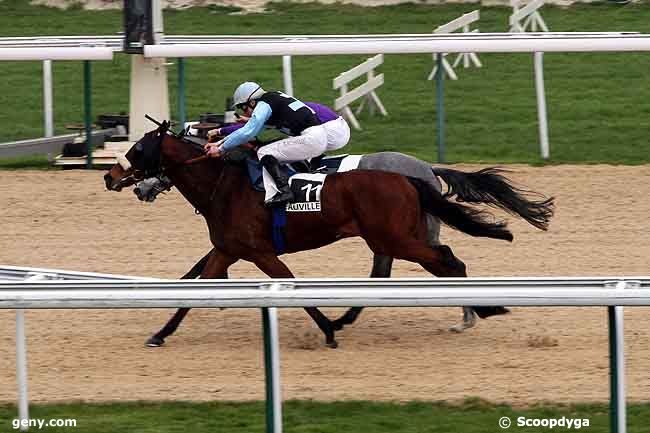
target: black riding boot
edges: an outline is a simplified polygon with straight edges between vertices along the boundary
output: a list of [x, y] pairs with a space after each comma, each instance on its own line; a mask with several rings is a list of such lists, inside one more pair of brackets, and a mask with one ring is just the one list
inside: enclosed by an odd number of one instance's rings
[[265, 155], [260, 161], [261, 165], [266, 169], [273, 179], [279, 192], [269, 200], [265, 202], [265, 205], [269, 207], [284, 203], [288, 201], [293, 200], [294, 196], [289, 186], [287, 176], [280, 168], [279, 163], [276, 158], [270, 155]]

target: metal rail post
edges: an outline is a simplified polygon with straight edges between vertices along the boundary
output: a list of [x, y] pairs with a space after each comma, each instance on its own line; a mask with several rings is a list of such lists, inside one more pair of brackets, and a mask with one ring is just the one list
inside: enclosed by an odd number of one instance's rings
[[[279, 339], [277, 313], [277, 308], [262, 308], [264, 343], [265, 375], [266, 391], [266, 429], [267, 433], [282, 433], [283, 428], [282, 423], [282, 408], [280, 376]], [[280, 290], [286, 287], [292, 287], [292, 285], [277, 283], [260, 285], [261, 289], [273, 291]]]
[[178, 58], [178, 120], [180, 124], [180, 130], [184, 129], [186, 118], [185, 95], [185, 63], [184, 58]]
[[43, 60], [43, 97], [44, 119], [44, 137], [51, 137], [54, 135], [53, 124], [53, 102], [52, 79], [52, 60]]
[[90, 61], [86, 60], [84, 63], [84, 115], [85, 123], [86, 145], [86, 150], [87, 154], [86, 163], [87, 168], [92, 168], [92, 154], [93, 150], [92, 141], [92, 125], [91, 102], [91, 66]]
[[27, 371], [26, 345], [24, 309], [16, 309], [16, 370], [18, 390], [18, 417], [21, 422], [20, 427], [20, 431], [27, 431], [27, 426], [23, 424], [23, 420], [29, 420], [28, 392]]
[[[23, 309], [16, 309], [16, 371], [18, 391], [18, 417], [21, 422], [19, 430], [24, 431], [28, 430], [28, 424], [22, 422], [29, 420], [28, 382], [27, 375], [26, 333], [25, 332], [25, 317]], [[36, 281], [48, 279], [47, 275], [37, 274], [25, 278], [25, 281]]]
[[438, 128], [438, 163], [445, 163], [445, 133], [444, 96], [444, 79], [443, 62], [444, 58], [443, 53], [437, 53], [437, 60], [436, 83], [437, 112]]
[[284, 93], [290, 96], [293, 96], [293, 91], [292, 68], [292, 63], [291, 56], [286, 56], [286, 55], [282, 57], [283, 67], [283, 71]]
[[548, 160], [550, 156], [547, 113], [546, 101], [543, 71], [543, 52], [534, 52], [534, 70], [535, 84], [538, 108], [538, 122], [540, 145], [540, 152], [543, 159]]
[[[609, 338], [610, 378], [610, 429], [611, 433], [626, 433], [626, 402], [625, 379], [624, 336], [624, 328], [623, 307], [617, 306], [609, 306], [608, 311]], [[618, 290], [624, 290], [628, 284], [624, 281], [617, 281], [613, 289]]]

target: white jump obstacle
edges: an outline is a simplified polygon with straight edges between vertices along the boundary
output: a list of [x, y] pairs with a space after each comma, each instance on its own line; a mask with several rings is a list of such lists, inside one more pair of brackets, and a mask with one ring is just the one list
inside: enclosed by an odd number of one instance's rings
[[[435, 34], [446, 34], [451, 33], [457, 30], [462, 30], [462, 33], [479, 33], [478, 29], [470, 29], [471, 24], [479, 20], [480, 16], [479, 10], [475, 10], [460, 17], [448, 23], [438, 27], [432, 32]], [[446, 59], [447, 53], [443, 53], [442, 63], [445, 72], [448, 77], [453, 80], [457, 80], [458, 78], [454, 70], [463, 60], [463, 68], [469, 68], [472, 63], [477, 67], [482, 67], [482, 64], [475, 53], [460, 53], [456, 58], [452, 66]], [[433, 68], [428, 77], [429, 82], [434, 79], [437, 69], [438, 53], [433, 53]]]
[[[375, 91], [379, 87], [384, 83], [384, 74], [375, 75], [374, 69], [383, 63], [383, 54], [378, 54], [359, 65], [341, 74], [333, 80], [333, 90], [341, 89], [341, 96], [335, 100], [335, 110], [343, 115], [352, 125], [355, 129], [360, 130], [361, 126], [349, 106], [358, 99], [364, 97], [356, 112], [358, 116], [366, 103], [372, 115], [377, 108], [384, 117], [388, 114]], [[349, 83], [365, 74], [367, 77], [367, 81], [352, 90], [348, 90]]]
[[[530, 2], [523, 7], [521, 7], [524, 1], [520, 0], [511, 0], [510, 4], [513, 9], [513, 12], [509, 18], [509, 23], [510, 27], [509, 32], [514, 33], [528, 32], [526, 31], [536, 32], [540, 31], [545, 32], [550, 32], [538, 10], [545, 4], [545, 0], [534, 0]], [[523, 24], [520, 20], [524, 20]]]

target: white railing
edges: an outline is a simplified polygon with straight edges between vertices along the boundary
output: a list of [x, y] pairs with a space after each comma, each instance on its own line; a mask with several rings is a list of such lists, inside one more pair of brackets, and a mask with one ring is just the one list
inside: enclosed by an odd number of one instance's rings
[[[333, 90], [341, 89], [341, 96], [335, 100], [335, 110], [341, 113], [357, 130], [361, 129], [360, 125], [349, 106], [358, 99], [364, 97], [360, 105], [356, 111], [357, 116], [361, 112], [366, 102], [372, 115], [377, 108], [384, 117], [388, 115], [381, 101], [374, 91], [384, 83], [384, 74], [375, 75], [374, 69], [380, 66], [383, 62], [383, 55], [379, 54], [341, 74], [333, 80]], [[352, 90], [348, 90], [348, 84], [365, 74], [368, 80]]]
[[[49, 279], [66, 280], [138, 280], [149, 279], [144, 277], [98, 273], [71, 271], [58, 269], [46, 268], [7, 266], [0, 266], [0, 281], [7, 280], [22, 280], [34, 275], [46, 275]], [[160, 280], [158, 279], [150, 278], [149, 280]]]
[[[0, 281], [22, 281], [63, 280], [67, 279], [78, 280], [106, 280], [143, 279], [142, 277], [124, 276], [120, 275], [70, 271], [55, 269], [8, 266], [2, 266], [0, 269]], [[29, 420], [28, 399], [27, 357], [24, 309], [16, 309], [16, 372], [18, 388], [18, 416], [21, 421], [20, 430], [27, 430], [26, 424], [23, 420]]]
[[[443, 68], [447, 76], [453, 80], [458, 79], [454, 69], [462, 60], [464, 68], [470, 67], [472, 62], [477, 67], [483, 67], [476, 53], [459, 53], [452, 66], [446, 59], [447, 53], [437, 54], [439, 53], [433, 53], [433, 61], [434, 65], [432, 70], [428, 77], [429, 81], [433, 80], [437, 70], [438, 56], [442, 55], [442, 62]], [[475, 10], [445, 24], [436, 28], [433, 32], [435, 34], [448, 34], [460, 30], [464, 33], [478, 33], [478, 29], [470, 30], [470, 25], [480, 19], [480, 14], [479, 10]]]
[[162, 280], [142, 279], [120, 280], [55, 280], [31, 279], [19, 281], [0, 281], [0, 309], [77, 308], [144, 308], [185, 307], [200, 308], [217, 307], [240, 308], [262, 308], [265, 339], [267, 390], [267, 425], [270, 433], [282, 432], [277, 318], [276, 307], [320, 307], [381, 306], [402, 307], [488, 305], [529, 306], [607, 306], [610, 314], [610, 360], [612, 372], [611, 400], [612, 416], [615, 422], [614, 432], [625, 433], [625, 407], [623, 327], [622, 306], [650, 306], [650, 277], [594, 278], [476, 278], [454, 279], [318, 279], [272, 280], [245, 279], [239, 280]]

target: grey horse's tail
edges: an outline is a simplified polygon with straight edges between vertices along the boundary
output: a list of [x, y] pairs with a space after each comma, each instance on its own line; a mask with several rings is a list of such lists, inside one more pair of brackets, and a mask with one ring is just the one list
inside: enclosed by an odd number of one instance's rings
[[501, 174], [507, 171], [492, 167], [473, 172], [464, 172], [446, 168], [432, 167], [433, 173], [441, 178], [448, 186], [448, 191], [443, 195], [447, 198], [456, 197], [457, 201], [486, 204], [490, 206], [497, 207], [511, 214], [522, 218], [532, 225], [542, 230], [547, 230], [549, 222], [554, 212], [554, 197], [548, 198], [542, 194], [514, 186], [508, 178]]

